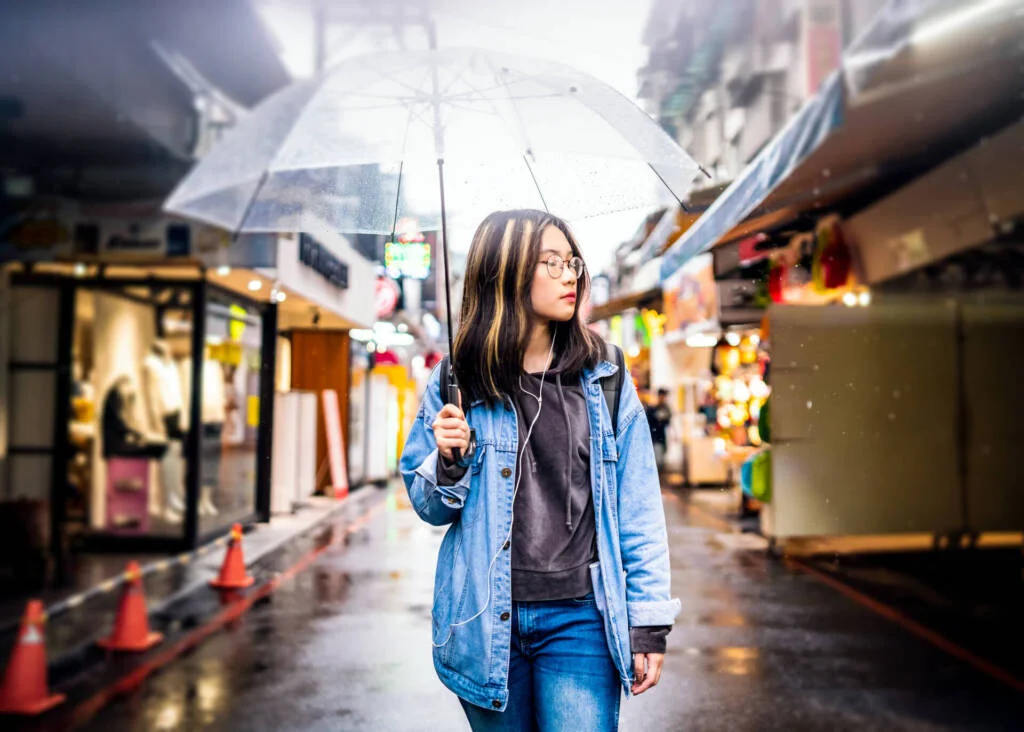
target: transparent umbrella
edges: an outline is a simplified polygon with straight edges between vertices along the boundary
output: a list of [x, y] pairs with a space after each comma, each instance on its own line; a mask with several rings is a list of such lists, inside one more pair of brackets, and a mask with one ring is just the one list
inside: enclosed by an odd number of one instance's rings
[[558, 64], [475, 49], [444, 49], [363, 56], [343, 62], [318, 77], [289, 86], [264, 102], [205, 157], [182, 182], [164, 205], [169, 212], [204, 221], [234, 232], [303, 232], [326, 226], [338, 232], [393, 233], [399, 217], [413, 217], [422, 230], [440, 229], [447, 275], [448, 217], [459, 219], [461, 229], [497, 208], [542, 208], [570, 220], [682, 201], [700, 168], [649, 116], [613, 89], [585, 73]]

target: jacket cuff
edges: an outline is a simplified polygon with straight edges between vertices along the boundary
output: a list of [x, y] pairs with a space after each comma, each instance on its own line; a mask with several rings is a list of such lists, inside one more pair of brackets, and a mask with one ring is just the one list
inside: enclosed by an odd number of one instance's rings
[[642, 626], [630, 628], [630, 637], [631, 653], [656, 653], [665, 654], [667, 647], [667, 636], [671, 630], [671, 626]]
[[427, 455], [421, 464], [415, 471], [429, 486], [434, 486], [431, 490], [425, 491], [425, 498], [429, 500], [435, 491], [439, 494], [442, 501], [450, 509], [461, 509], [464, 505], [468, 493], [471, 472], [467, 470], [460, 480], [451, 486], [439, 485], [437, 480], [439, 452], [435, 449]]
[[454, 462], [447, 459], [442, 454], [438, 453], [436, 476], [436, 484], [443, 487], [454, 486], [464, 477], [469, 468], [461, 466]]
[[681, 602], [676, 598], [662, 601], [647, 601], [627, 602], [627, 610], [630, 627], [651, 626], [669, 626], [673, 624], [675, 618], [681, 610]]

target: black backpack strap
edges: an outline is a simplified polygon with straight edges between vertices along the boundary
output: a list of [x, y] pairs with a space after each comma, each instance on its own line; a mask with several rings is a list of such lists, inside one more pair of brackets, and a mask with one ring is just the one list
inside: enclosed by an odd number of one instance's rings
[[440, 375], [439, 386], [442, 405], [448, 402], [446, 396], [450, 373], [450, 358], [446, 355], [440, 363]]
[[611, 419], [614, 432], [618, 435], [618, 417], [620, 398], [624, 381], [625, 373], [624, 355], [621, 349], [613, 344], [606, 343], [606, 359], [610, 362], [615, 364], [618, 368], [616, 373], [601, 378], [601, 386]]

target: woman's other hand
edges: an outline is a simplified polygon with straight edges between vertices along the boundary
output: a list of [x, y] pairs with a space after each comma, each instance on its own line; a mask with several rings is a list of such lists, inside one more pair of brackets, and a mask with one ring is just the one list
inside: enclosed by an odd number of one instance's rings
[[664, 654], [656, 653], [633, 653], [635, 679], [632, 688], [633, 695], [639, 695], [654, 687], [659, 682], [664, 661]]
[[461, 408], [452, 404], [446, 404], [440, 411], [431, 426], [440, 454], [449, 461], [453, 460], [453, 449], [459, 449], [463, 454], [469, 449], [470, 429]]

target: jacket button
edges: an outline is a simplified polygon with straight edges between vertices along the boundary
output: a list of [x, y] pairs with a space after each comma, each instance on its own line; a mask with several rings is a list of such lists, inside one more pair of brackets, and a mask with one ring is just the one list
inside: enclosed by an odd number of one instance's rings
[[493, 700], [492, 702], [492, 706], [496, 709], [500, 709], [501, 707], [501, 702], [498, 700]]
[[508, 478], [511, 476], [512, 472], [510, 468], [503, 468], [501, 471], [501, 476], [504, 478]]
[[508, 621], [510, 617], [510, 613], [506, 612], [503, 612], [499, 618], [503, 621]]
[[510, 542], [508, 541], [506, 541], [503, 546], [502, 549], [504, 550], [508, 550], [510, 547]]

